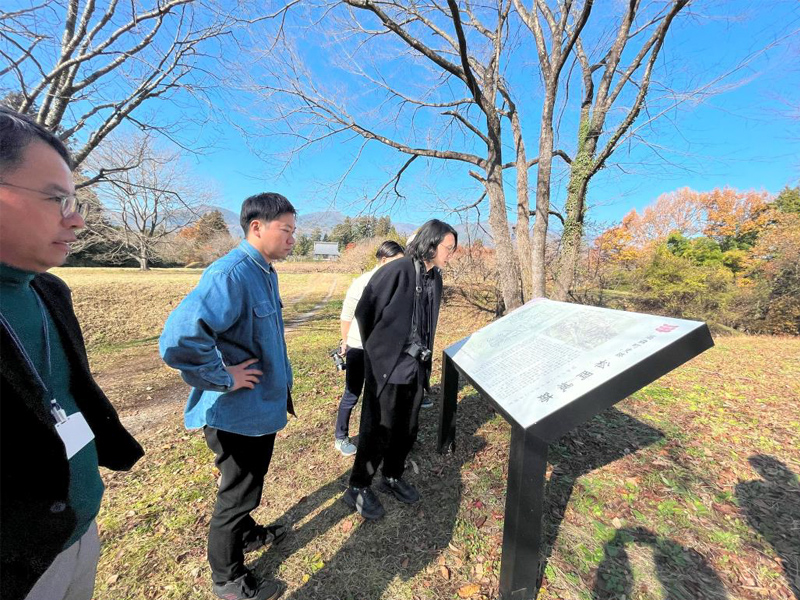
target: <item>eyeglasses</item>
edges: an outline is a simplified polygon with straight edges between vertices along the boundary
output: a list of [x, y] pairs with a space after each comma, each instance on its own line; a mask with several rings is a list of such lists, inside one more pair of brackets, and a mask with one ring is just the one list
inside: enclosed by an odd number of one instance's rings
[[53, 195], [43, 191], [0, 181], [0, 186], [10, 187], [36, 193], [45, 196], [45, 199], [59, 202], [62, 217], [66, 219], [77, 213], [84, 221], [88, 215], [90, 207], [89, 203], [82, 203], [77, 200], [77, 196], [73, 194]]

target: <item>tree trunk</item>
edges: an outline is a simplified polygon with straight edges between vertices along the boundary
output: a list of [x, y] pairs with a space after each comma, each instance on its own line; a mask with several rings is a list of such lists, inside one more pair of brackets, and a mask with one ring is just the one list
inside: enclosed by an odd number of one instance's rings
[[539, 160], [537, 170], [536, 212], [533, 231], [532, 252], [532, 293], [534, 297], [546, 297], [546, 248], [550, 202], [551, 178], [553, 146], [553, 109], [555, 102], [555, 90], [548, 88], [545, 93], [540, 129], [539, 148]]
[[488, 169], [485, 186], [490, 203], [490, 210], [489, 221], [494, 239], [496, 250], [496, 257], [501, 290], [506, 311], [510, 311], [520, 306], [523, 300], [520, 276], [519, 263], [513, 248], [506, 211], [506, 205], [502, 179], [502, 169], [499, 163]]
[[512, 113], [511, 121], [516, 147], [516, 182], [517, 204], [517, 220], [516, 231], [517, 251], [520, 267], [522, 286], [523, 302], [533, 298], [533, 285], [532, 252], [529, 228], [530, 210], [529, 191], [528, 187], [529, 183], [526, 151], [518, 114], [515, 109]]
[[146, 250], [145, 248], [140, 248], [139, 255], [137, 256], [137, 260], [139, 263], [139, 267], [141, 271], [145, 271], [149, 270], [149, 262]]
[[[511, 311], [522, 305], [523, 301], [522, 285], [520, 275], [519, 260], [513, 247], [509, 226], [503, 180], [501, 122], [493, 107], [484, 107], [483, 111], [487, 120], [487, 150], [485, 187], [490, 205], [489, 221], [496, 248], [496, 261], [505, 311]], [[495, 97], [491, 93], [488, 97]]]
[[593, 174], [593, 161], [596, 149], [597, 134], [590, 134], [590, 121], [588, 109], [583, 111], [578, 134], [578, 151], [571, 165], [567, 196], [565, 222], [555, 276], [554, 299], [562, 301], [567, 300], [573, 284], [578, 264], [583, 236], [588, 184]]
[[589, 177], [573, 171], [570, 177], [566, 207], [566, 216], [555, 279], [554, 299], [562, 301], [567, 300], [573, 284], [580, 254], [584, 228], [585, 200]]

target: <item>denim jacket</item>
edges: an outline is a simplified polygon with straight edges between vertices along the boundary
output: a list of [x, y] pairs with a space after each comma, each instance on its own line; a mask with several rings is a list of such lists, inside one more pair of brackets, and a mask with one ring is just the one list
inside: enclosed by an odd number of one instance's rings
[[[292, 385], [292, 372], [286, 349], [281, 301], [279, 296], [277, 274], [256, 249], [245, 240], [236, 248], [210, 265], [203, 274], [196, 288], [190, 292], [169, 316], [159, 342], [161, 356], [168, 365], [180, 371], [183, 378], [192, 388], [184, 414], [186, 428], [199, 428], [206, 425], [242, 435], [257, 436], [275, 433], [287, 424], [287, 401]], [[259, 369], [264, 372], [254, 389], [242, 388], [229, 393], [234, 380], [224, 367], [237, 364], [252, 358], [259, 360], [249, 367]]]

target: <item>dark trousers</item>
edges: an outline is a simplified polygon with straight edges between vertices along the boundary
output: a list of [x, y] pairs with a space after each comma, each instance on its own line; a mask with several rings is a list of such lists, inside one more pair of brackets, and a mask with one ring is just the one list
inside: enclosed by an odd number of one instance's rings
[[345, 389], [340, 401], [336, 423], [335, 436], [336, 439], [343, 439], [349, 437], [349, 422], [352, 411], [355, 406], [362, 391], [364, 383], [364, 350], [356, 348], [348, 348], [346, 354]]
[[404, 471], [406, 458], [417, 437], [419, 413], [424, 389], [421, 372], [415, 382], [407, 384], [395, 384], [387, 383], [377, 398], [373, 394], [365, 393], [362, 408], [357, 452], [349, 484], [354, 487], [366, 487], [370, 485], [379, 465], [383, 461], [382, 473], [385, 477], [400, 478]]
[[221, 474], [215, 507], [211, 518], [208, 542], [208, 557], [212, 572], [213, 583], [223, 584], [245, 574], [243, 546], [246, 538], [256, 524], [249, 513], [260, 504], [264, 479], [271, 460], [276, 434], [254, 437], [241, 435], [206, 426], [204, 432], [208, 446], [215, 453], [215, 463]]

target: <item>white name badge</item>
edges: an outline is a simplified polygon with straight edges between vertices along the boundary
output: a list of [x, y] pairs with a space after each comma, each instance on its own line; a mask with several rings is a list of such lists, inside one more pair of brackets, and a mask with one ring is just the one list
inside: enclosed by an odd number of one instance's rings
[[55, 424], [56, 429], [64, 444], [66, 449], [67, 459], [71, 459], [76, 453], [94, 439], [93, 433], [81, 412], [69, 416], [64, 422]]

